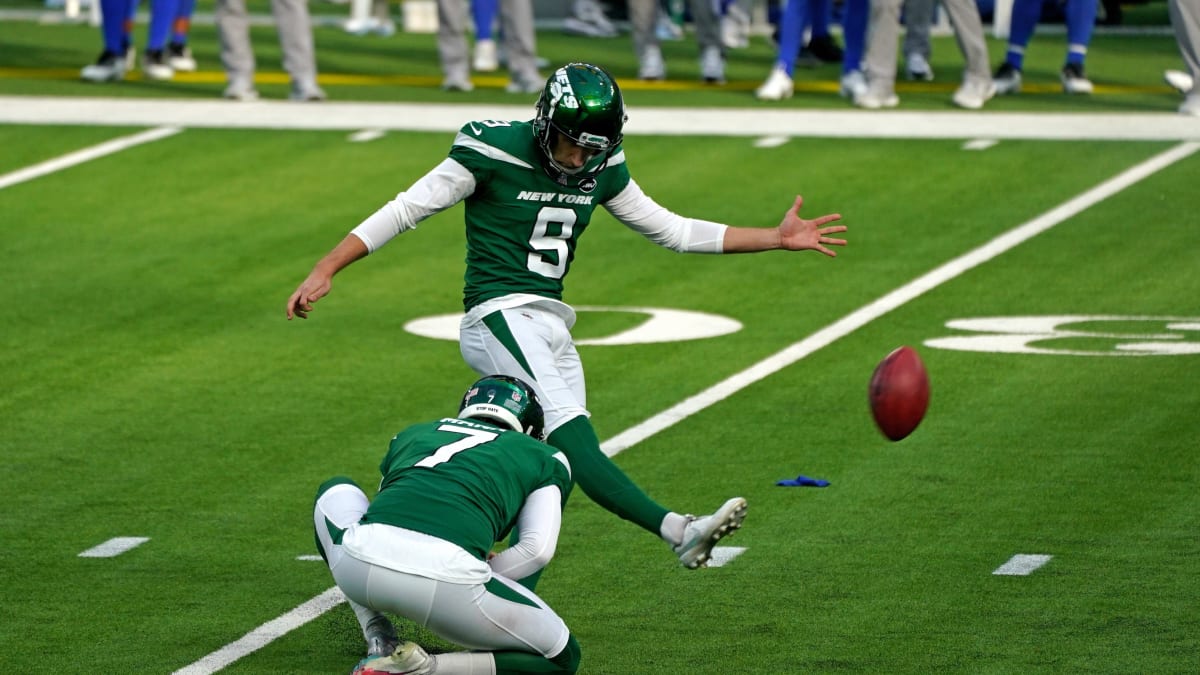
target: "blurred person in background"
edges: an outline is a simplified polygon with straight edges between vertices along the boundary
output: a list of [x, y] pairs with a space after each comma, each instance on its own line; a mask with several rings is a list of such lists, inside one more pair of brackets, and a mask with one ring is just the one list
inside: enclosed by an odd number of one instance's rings
[[[443, 76], [442, 90], [468, 92], [475, 88], [470, 76], [472, 64], [481, 72], [498, 69], [499, 61], [495, 41], [491, 38], [492, 24], [486, 5], [478, 5], [474, 21], [476, 32], [476, 50], [473, 58], [466, 38], [471, 20], [468, 4], [463, 0], [438, 0], [438, 54]], [[507, 92], [528, 94], [541, 90], [542, 78], [538, 71], [533, 5], [531, 0], [499, 0], [498, 9], [505, 64], [509, 72], [510, 80], [505, 87]], [[481, 41], [489, 41], [481, 46]]]
[[[282, 54], [282, 65], [290, 79], [289, 99], [297, 101], [321, 101], [326, 99], [326, 93], [318, 86], [313, 31], [306, 0], [271, 0], [271, 6]], [[245, 0], [216, 0], [215, 18], [221, 59], [227, 78], [227, 85], [222, 96], [230, 100], [253, 101], [259, 97], [254, 85], [256, 62], [250, 38], [250, 22]]]
[[[1064, 93], [1071, 94], [1091, 94], [1094, 89], [1093, 83], [1087, 78], [1085, 71], [1086, 55], [1094, 29], [1098, 8], [1098, 0], [1065, 0], [1065, 19], [1067, 31], [1067, 51], [1060, 77]], [[1018, 93], [1021, 89], [1023, 62], [1026, 47], [1033, 35], [1043, 9], [1043, 0], [1013, 0], [1008, 42], [1005, 57], [993, 76], [997, 92], [1002, 95]], [[1200, 0], [1186, 0], [1194, 3]]]
[[1196, 78], [1200, 77], [1200, 0], [1168, 0], [1169, 12], [1178, 47], [1187, 69], [1186, 73], [1175, 71], [1175, 76], [1169, 71], [1166, 77], [1168, 82], [1185, 94], [1185, 99], [1178, 110], [1182, 114], [1200, 117], [1200, 93], [1195, 86]]
[[[123, 80], [127, 71], [135, 67], [133, 32], [138, 4], [137, 0], [101, 0], [101, 30], [104, 47], [96, 62], [81, 69], [81, 79], [92, 82], [106, 82]], [[150, 15], [142, 67], [144, 77], [155, 80], [170, 80], [174, 75], [174, 70], [168, 61], [168, 39], [172, 37], [172, 30], [177, 20], [177, 7], [179, 0], [153, 0], [150, 4]]]

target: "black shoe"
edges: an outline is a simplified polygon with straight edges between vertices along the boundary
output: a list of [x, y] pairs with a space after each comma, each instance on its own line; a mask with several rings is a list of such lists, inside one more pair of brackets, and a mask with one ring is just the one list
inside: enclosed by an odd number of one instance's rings
[[1013, 66], [1009, 62], [1004, 62], [996, 71], [993, 76], [993, 80], [996, 86], [997, 93], [1003, 95], [1019, 93], [1021, 86], [1021, 71]]
[[145, 76], [151, 79], [158, 80], [170, 80], [174, 75], [174, 70], [168, 65], [164, 50], [160, 49], [156, 50], [148, 50], [144, 53], [142, 69]]
[[810, 55], [823, 63], [842, 63], [844, 56], [842, 48], [828, 35], [814, 37], [810, 40], [806, 48]]

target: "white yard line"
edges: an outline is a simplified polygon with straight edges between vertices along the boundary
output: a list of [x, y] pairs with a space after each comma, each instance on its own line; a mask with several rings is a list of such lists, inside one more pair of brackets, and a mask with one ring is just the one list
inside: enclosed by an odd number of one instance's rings
[[1027, 576], [1046, 564], [1052, 559], [1052, 555], [1038, 554], [1016, 554], [1000, 567], [993, 571], [993, 575], [1012, 576]]
[[181, 132], [182, 128], [172, 127], [160, 127], [108, 141], [92, 147], [77, 151], [28, 167], [0, 176], [0, 190], [5, 188], [77, 165], [142, 144], [159, 140]]
[[285, 614], [257, 628], [238, 640], [173, 673], [172, 675], [205, 675], [216, 672], [233, 663], [246, 655], [258, 650], [278, 638], [318, 617], [346, 600], [340, 589], [335, 586], [329, 589]]
[[[624, 432], [603, 443], [601, 448], [611, 456], [734, 394], [744, 388], [776, 372], [942, 284], [1032, 238], [1105, 199], [1200, 150], [1200, 143], [1182, 143], [1139, 164], [979, 247], [945, 264], [867, 305], [768, 358]], [[288, 613], [179, 671], [174, 675], [209, 675], [262, 647], [286, 633], [316, 618], [344, 600], [335, 587]], [[733, 546], [722, 552], [722, 563], [742, 552]]]
[[[1200, 119], [1171, 112], [1125, 113], [1012, 113], [981, 111], [870, 111], [843, 109], [807, 110], [758, 106], [744, 109], [690, 108], [683, 114], [679, 108], [630, 107], [626, 135], [685, 135], [929, 139], [1155, 140], [1172, 141], [1200, 141]], [[468, 120], [487, 119], [519, 120], [532, 118], [532, 103], [493, 105], [469, 104], [329, 102], [309, 104], [275, 100], [240, 102], [215, 99], [126, 99], [95, 97], [0, 96], [0, 123], [147, 126], [167, 125], [203, 128], [252, 128], [309, 130], [401, 130], [455, 132]]]
[[148, 541], [149, 537], [115, 537], [104, 542], [94, 547], [88, 549], [78, 554], [78, 557], [106, 558], [118, 556]]

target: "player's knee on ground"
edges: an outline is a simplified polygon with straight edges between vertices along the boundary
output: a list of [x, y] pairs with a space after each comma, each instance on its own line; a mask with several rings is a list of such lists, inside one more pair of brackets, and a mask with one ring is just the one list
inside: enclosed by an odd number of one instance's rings
[[570, 635], [566, 646], [559, 654], [549, 660], [561, 669], [562, 673], [577, 673], [581, 659], [581, 649], [579, 644], [572, 634]]

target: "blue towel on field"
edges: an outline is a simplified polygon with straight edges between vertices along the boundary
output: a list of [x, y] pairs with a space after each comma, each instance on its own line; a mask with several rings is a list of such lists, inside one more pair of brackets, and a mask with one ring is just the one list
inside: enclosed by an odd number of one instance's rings
[[830, 485], [829, 481], [821, 479], [811, 478], [803, 475], [799, 475], [794, 479], [785, 479], [777, 481], [776, 485], [780, 486], [795, 487], [826, 487]]

